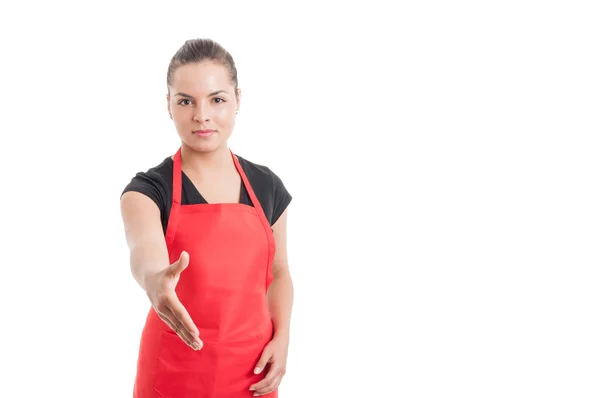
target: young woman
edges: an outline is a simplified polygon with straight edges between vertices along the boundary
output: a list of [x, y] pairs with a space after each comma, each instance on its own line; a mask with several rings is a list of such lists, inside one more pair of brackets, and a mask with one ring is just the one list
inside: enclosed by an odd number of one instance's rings
[[177, 152], [146, 172], [136, 174], [121, 195], [121, 208], [133, 276], [147, 294], [152, 305], [142, 332], [134, 391], [135, 398], [171, 397], [234, 398], [249, 396], [277, 397], [277, 390], [286, 369], [293, 290], [286, 254], [286, 228], [287, 210], [291, 197], [279, 177], [268, 168], [233, 154], [228, 146], [240, 105], [241, 92], [238, 87], [236, 67], [231, 55], [217, 43], [208, 39], [187, 40], [172, 58], [167, 75], [167, 109], [182, 143]]

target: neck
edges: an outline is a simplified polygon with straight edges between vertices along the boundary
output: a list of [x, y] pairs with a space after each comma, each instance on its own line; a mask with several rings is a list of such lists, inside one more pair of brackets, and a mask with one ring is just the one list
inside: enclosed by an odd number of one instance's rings
[[184, 168], [191, 170], [196, 173], [202, 174], [220, 172], [231, 167], [233, 163], [232, 162], [231, 154], [229, 149], [226, 145], [210, 152], [200, 152], [193, 149], [185, 144], [182, 144], [181, 151], [181, 159], [182, 169]]

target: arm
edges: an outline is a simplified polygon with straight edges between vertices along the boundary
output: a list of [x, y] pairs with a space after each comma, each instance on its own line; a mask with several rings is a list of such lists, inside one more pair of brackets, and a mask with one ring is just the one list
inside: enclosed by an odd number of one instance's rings
[[275, 331], [274, 337], [280, 337], [285, 339], [289, 339], [290, 324], [293, 301], [293, 285], [288, 265], [287, 252], [287, 208], [274, 225], [273, 230], [275, 239], [276, 249], [275, 255], [272, 267], [274, 279], [269, 287], [267, 294], [267, 299], [269, 308]]
[[128, 191], [121, 198], [121, 213], [124, 224], [127, 243], [130, 250], [130, 266], [133, 277], [143, 289], [147, 290], [147, 280], [149, 275], [153, 275], [163, 270], [169, 266], [168, 252], [162, 230], [159, 207], [146, 195], [133, 191]]
[[250, 386], [250, 390], [254, 392], [253, 396], [265, 395], [275, 390], [279, 385], [286, 372], [286, 368], [289, 340], [290, 322], [293, 298], [293, 286], [288, 266], [287, 257], [286, 236], [287, 210], [285, 210], [273, 227], [276, 246], [276, 251], [273, 263], [273, 274], [274, 278], [267, 292], [267, 298], [269, 309], [274, 327], [274, 335], [270, 342], [266, 345], [254, 371], [255, 375], [262, 372], [266, 366], [270, 366], [267, 375], [260, 381]]
[[202, 348], [202, 342], [199, 337], [199, 332], [187, 311], [178, 299], [175, 292], [175, 287], [181, 273], [187, 266], [189, 262], [189, 255], [183, 252], [178, 260], [171, 265], [160, 219], [160, 211], [156, 204], [146, 195], [130, 190], [121, 196], [121, 212], [124, 224], [127, 243], [130, 250], [130, 266], [133, 276], [149, 297], [152, 307], [160, 318], [181, 337], [183, 341], [196, 350]]

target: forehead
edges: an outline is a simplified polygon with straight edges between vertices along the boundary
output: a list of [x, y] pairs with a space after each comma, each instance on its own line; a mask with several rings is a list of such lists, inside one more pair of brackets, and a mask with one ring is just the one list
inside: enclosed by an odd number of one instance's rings
[[231, 86], [230, 76], [227, 68], [220, 64], [212, 62], [202, 62], [183, 65], [177, 68], [173, 75], [172, 85], [176, 90], [190, 92], [216, 91], [218, 89], [225, 89]]

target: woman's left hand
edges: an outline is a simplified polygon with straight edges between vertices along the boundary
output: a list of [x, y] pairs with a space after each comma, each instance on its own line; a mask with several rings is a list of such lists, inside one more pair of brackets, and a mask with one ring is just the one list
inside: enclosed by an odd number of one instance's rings
[[275, 337], [266, 345], [254, 371], [255, 374], [262, 372], [268, 363], [269, 367], [268, 372], [263, 380], [250, 386], [250, 390], [255, 392], [252, 396], [258, 396], [267, 394], [273, 392], [279, 385], [286, 372], [286, 365], [288, 352], [289, 338], [285, 336]]

